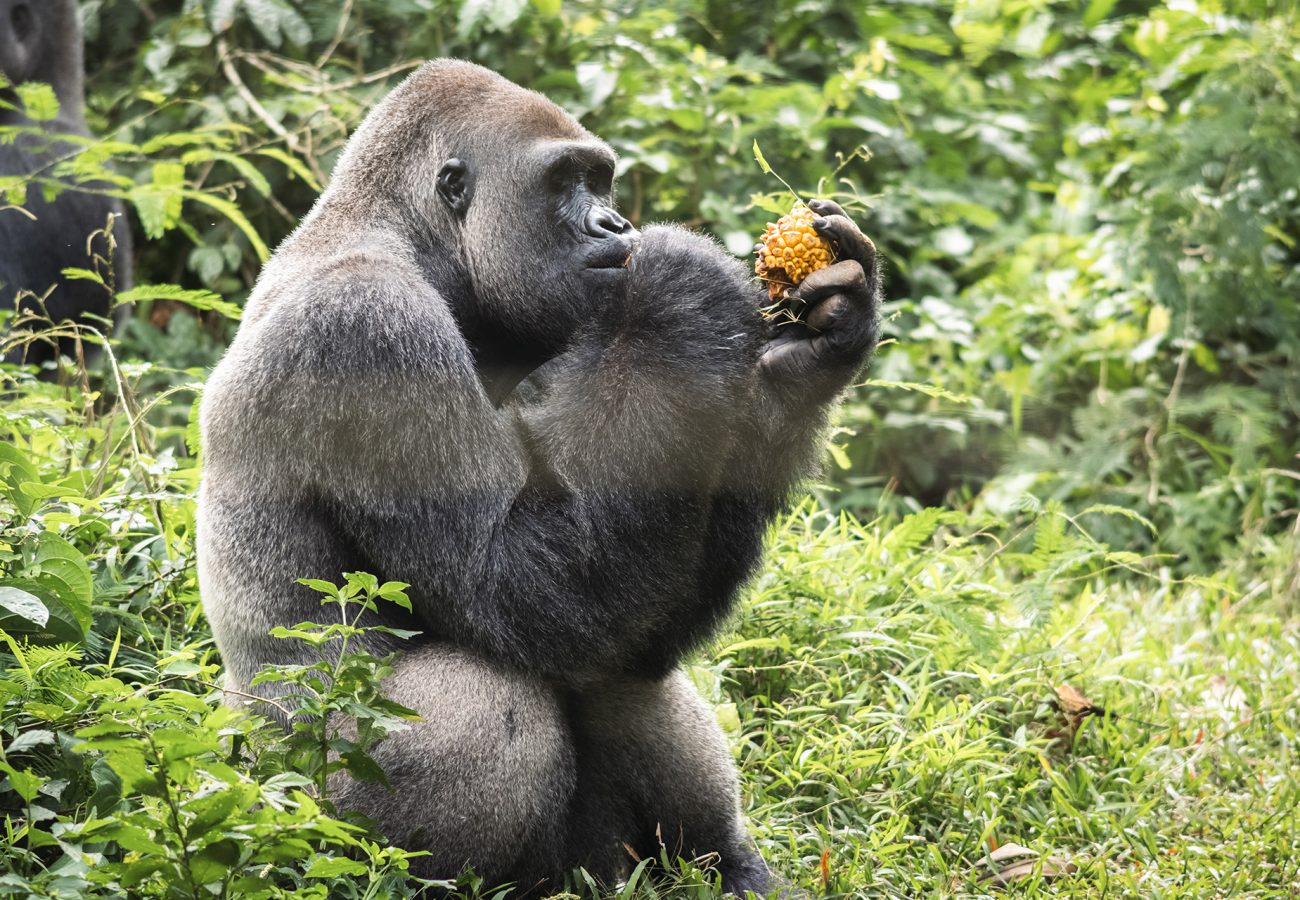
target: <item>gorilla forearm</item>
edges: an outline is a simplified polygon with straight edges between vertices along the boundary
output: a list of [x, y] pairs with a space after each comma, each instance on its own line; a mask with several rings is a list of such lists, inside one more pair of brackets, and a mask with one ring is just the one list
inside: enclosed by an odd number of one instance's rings
[[697, 575], [705, 536], [707, 507], [694, 497], [574, 494], [530, 487], [513, 498], [503, 493], [403, 502], [382, 515], [360, 508], [342, 516], [349, 537], [382, 577], [410, 583], [409, 594], [427, 637], [449, 640], [519, 669], [534, 672], [556, 681], [587, 682], [597, 675], [663, 675], [678, 656], [641, 650], [660, 647], [670, 635], [690, 635], [693, 643], [704, 635], [709, 615], [700, 608]]
[[[649, 670], [672, 664], [711, 630], [759, 563], [764, 529], [819, 462], [831, 403], [862, 362], [860, 355], [845, 371], [782, 385], [758, 373], [757, 359], [765, 331], [759, 317], [760, 294], [745, 271], [713, 243], [675, 228], [649, 229], [633, 260], [626, 303], [611, 308], [546, 375], [543, 400], [525, 409], [524, 416], [547, 464], [558, 469], [557, 481], [587, 497], [618, 496], [599, 517], [605, 523], [633, 521], [641, 532], [629, 555], [596, 572], [633, 574], [631, 579], [614, 575], [630, 609], [613, 623], [622, 630], [645, 622], [645, 608], [672, 607], [674, 612], [624, 665]], [[666, 580], [642, 579], [643, 570], [669, 558], [682, 561]], [[665, 489], [702, 501], [669, 510], [659, 502]], [[620, 596], [615, 587], [603, 595]]]
[[740, 422], [752, 413], [746, 402], [753, 383], [764, 330], [756, 310], [758, 295], [742, 268], [709, 240], [674, 227], [649, 228], [630, 263], [627, 287], [612, 298], [600, 316], [575, 337], [572, 347], [550, 367], [541, 400], [523, 409], [523, 419], [544, 460], [566, 484], [579, 491], [613, 492], [646, 491], [707, 495], [719, 482], [727, 448]]

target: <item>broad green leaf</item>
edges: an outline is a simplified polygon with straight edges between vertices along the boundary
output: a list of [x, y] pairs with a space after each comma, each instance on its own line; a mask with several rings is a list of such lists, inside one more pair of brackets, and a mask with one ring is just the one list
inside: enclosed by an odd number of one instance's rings
[[325, 857], [321, 856], [314, 859], [304, 875], [311, 878], [333, 879], [349, 875], [364, 875], [367, 871], [367, 867], [362, 862], [344, 857]]
[[28, 769], [18, 769], [11, 766], [6, 763], [0, 762], [0, 770], [8, 774], [11, 787], [24, 801], [30, 802], [36, 798], [44, 781], [40, 776]]
[[146, 236], [158, 240], [169, 230], [176, 227], [179, 222], [186, 194], [184, 190], [185, 176], [184, 165], [171, 162], [160, 162], [153, 165], [151, 182], [140, 185], [128, 192], [128, 196], [135, 207]]
[[93, 583], [91, 573], [83, 555], [64, 539], [50, 532], [41, 532], [36, 539], [35, 561], [43, 572], [56, 576], [69, 586], [71, 592], [69, 596], [60, 595], [59, 599], [68, 607], [82, 627], [83, 634], [88, 631], [91, 623], [91, 606], [93, 598]]
[[0, 586], [0, 629], [12, 634], [43, 629], [49, 618], [49, 612], [45, 604], [35, 595], [14, 587]]

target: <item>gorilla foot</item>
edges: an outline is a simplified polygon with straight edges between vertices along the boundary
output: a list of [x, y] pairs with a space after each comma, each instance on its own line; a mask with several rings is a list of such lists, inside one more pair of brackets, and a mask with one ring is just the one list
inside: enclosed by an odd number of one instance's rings
[[765, 898], [782, 884], [773, 877], [763, 859], [756, 852], [724, 862], [720, 867], [724, 892], [739, 898], [745, 898], [750, 893], [759, 898]]

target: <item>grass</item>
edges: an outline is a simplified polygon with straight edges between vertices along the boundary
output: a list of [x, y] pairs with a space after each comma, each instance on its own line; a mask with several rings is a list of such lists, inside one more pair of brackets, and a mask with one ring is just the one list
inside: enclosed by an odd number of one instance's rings
[[[1088, 534], [1094, 516], [1132, 514], [1107, 508], [1075, 513], [1027, 497], [1014, 521], [938, 508], [863, 525], [806, 501], [773, 529], [766, 565], [727, 633], [688, 668], [732, 735], [753, 829], [772, 865], [815, 897], [968, 896], [994, 892], [988, 852], [1014, 843], [1030, 849], [1036, 866], [1009, 889], [1018, 895], [1121, 896], [1294, 896], [1300, 893], [1300, 759], [1300, 624], [1294, 605], [1294, 546], [1279, 538], [1270, 562], [1239, 560], [1213, 577], [1177, 578], [1166, 561], [1103, 547]], [[402, 860], [341, 831], [310, 801], [311, 784], [246, 725], [233, 725], [213, 688], [220, 678], [194, 579], [193, 504], [198, 461], [185, 450], [186, 395], [168, 399], [168, 427], [129, 426], [121, 407], [88, 422], [76, 395], [25, 381], [0, 402], [9, 441], [31, 468], [0, 460], [0, 576], [38, 578], [23, 550], [41, 531], [61, 532], [94, 576], [94, 626], [79, 649], [0, 652], [0, 803], [8, 819], [0, 841], [0, 896], [411, 897], [419, 888], [402, 877]], [[629, 898], [716, 896], [710, 873], [668, 860], [668, 878], [651, 882], [644, 869], [617, 894]], [[1097, 710], [1071, 723], [1057, 693], [1068, 685]], [[163, 782], [151, 781], [149, 758], [170, 755]], [[465, 896], [501, 896], [466, 879]], [[576, 874], [570, 896], [596, 893]], [[224, 895], [203, 885], [219, 875]], [[171, 867], [150, 868], [164, 851]]]
[[[783, 528], [733, 641], [723, 643], [708, 665], [739, 709], [737, 743], [751, 814], [773, 861], [806, 888], [852, 897], [988, 893], [982, 857], [999, 844], [1016, 843], [1077, 865], [1074, 874], [1034, 875], [1017, 884], [1016, 892], [1090, 896], [1293, 896], [1300, 892], [1300, 762], [1296, 754], [1300, 693], [1300, 625], [1265, 579], [1234, 589], [1231, 578], [1177, 581], [1166, 573], [1117, 575], [1104, 558], [1063, 570], [1051, 564], [1072, 551], [1023, 556], [952, 512], [933, 536], [899, 535], [910, 527], [833, 522], [805, 507]], [[1070, 741], [1055, 690], [1069, 684], [1106, 712], [1084, 718]]]

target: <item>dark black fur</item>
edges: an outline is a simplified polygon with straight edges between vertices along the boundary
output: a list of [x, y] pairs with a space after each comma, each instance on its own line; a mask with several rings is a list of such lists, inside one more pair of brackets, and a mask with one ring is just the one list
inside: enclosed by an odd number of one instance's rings
[[[89, 238], [106, 227], [110, 213], [117, 215], [112, 231], [118, 247], [112, 257], [114, 287], [121, 291], [132, 285], [131, 240], [121, 201], [98, 193], [108, 186], [92, 182], [75, 189], [66, 184], [52, 200], [46, 201], [42, 181], [53, 178], [55, 164], [75, 153], [75, 145], [57, 139], [57, 135], [89, 135], [83, 114], [81, 37], [74, 0], [0, 0], [0, 70], [12, 84], [34, 81], [52, 84], [60, 103], [59, 118], [47, 123], [34, 123], [17, 110], [0, 107], [0, 125], [37, 129], [20, 135], [14, 143], [0, 143], [0, 175], [32, 177], [23, 209], [0, 209], [0, 309], [13, 310], [19, 291], [30, 292], [21, 302], [22, 311], [44, 311], [55, 325], [69, 319], [103, 331], [110, 304], [109, 291], [92, 281], [67, 279], [60, 273], [67, 267], [99, 270], [106, 279], [109, 272], [95, 263], [95, 256], [108, 258], [107, 242], [102, 234]], [[4, 358], [39, 364], [54, 359], [56, 349], [53, 340], [45, 339], [12, 348]], [[66, 336], [58, 341], [58, 351], [73, 356], [77, 341]], [[0, 100], [12, 106], [15, 99], [12, 90], [0, 90]], [[40, 323], [29, 323], [24, 330], [40, 330]]]
[[763, 528], [814, 463], [829, 402], [850, 382], [876, 341], [878, 297], [874, 249], [833, 203], [815, 207], [844, 260], [805, 282], [809, 326], [772, 335], [757, 311], [765, 296], [746, 268], [705, 238], [668, 226], [635, 234], [609, 205], [610, 150], [543, 98], [473, 65], [430, 63], [405, 82], [362, 125], [317, 207], [267, 266], [229, 353], [210, 379], [202, 402], [206, 468], [200, 504], [200, 572], [205, 604], [233, 686], [243, 689], [266, 663], [300, 661], [304, 649], [266, 636], [270, 627], [316, 617], [314, 596], [292, 581], [360, 568], [409, 584], [415, 615], [388, 620], [424, 633], [402, 658], [388, 689], [427, 721], [389, 739], [375, 753], [395, 785], [391, 794], [339, 781], [339, 802], [370, 814], [396, 842], [432, 851], [423, 871], [446, 876], [471, 863], [487, 878], [534, 884], [579, 863], [612, 882], [636, 854], [715, 854], [727, 889], [766, 891], [770, 876], [742, 827], [734, 765], [712, 715], [675, 667], [714, 631], [759, 561]]

